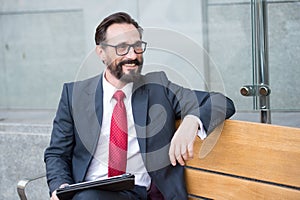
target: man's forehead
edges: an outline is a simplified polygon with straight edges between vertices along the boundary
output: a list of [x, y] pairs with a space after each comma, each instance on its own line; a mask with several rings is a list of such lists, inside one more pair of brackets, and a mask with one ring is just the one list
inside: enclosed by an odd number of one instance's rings
[[112, 24], [112, 25], [108, 27], [106, 34], [106, 40], [111, 42], [120, 43], [125, 42], [129, 42], [133, 41], [134, 42], [140, 39], [140, 36], [138, 30], [134, 25], [130, 24], [123, 23], [121, 24]]

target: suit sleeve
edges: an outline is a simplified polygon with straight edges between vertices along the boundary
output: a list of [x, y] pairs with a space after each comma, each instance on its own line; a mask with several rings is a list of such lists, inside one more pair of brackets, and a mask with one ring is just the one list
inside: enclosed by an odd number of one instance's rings
[[220, 93], [214, 92], [199, 91], [195, 91], [185, 88], [184, 88], [169, 81], [166, 76], [165, 73], [161, 73], [161, 78], [163, 85], [167, 88], [166, 92], [170, 102], [172, 105], [177, 117], [182, 119], [188, 115], [193, 115], [198, 117], [201, 121], [208, 136], [213, 130], [215, 128], [226, 119], [230, 118], [235, 112], [235, 108], [232, 100]]
[[235, 109], [233, 101], [227, 97], [220, 93], [212, 92], [195, 91], [199, 104], [200, 115], [200, 119], [203, 124], [205, 130], [208, 135], [220, 124], [226, 119], [230, 118], [235, 112]]
[[64, 84], [62, 93], [61, 97], [57, 111], [56, 116], [53, 123], [53, 128], [49, 147], [45, 151], [44, 158], [45, 164], [46, 162], [47, 180], [50, 190], [50, 194], [59, 187], [62, 183], [73, 183], [71, 171], [71, 158], [73, 147], [74, 141], [74, 137], [73, 133], [74, 129], [72, 115], [71, 116], [70, 98], [72, 89], [69, 84]]

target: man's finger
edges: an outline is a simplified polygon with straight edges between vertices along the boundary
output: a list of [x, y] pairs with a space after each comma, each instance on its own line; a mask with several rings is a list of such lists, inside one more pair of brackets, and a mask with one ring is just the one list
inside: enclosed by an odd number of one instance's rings
[[193, 146], [194, 146], [192, 142], [190, 145], [189, 143], [187, 150], [188, 148], [188, 152], [189, 158], [193, 158]]
[[188, 159], [188, 155], [187, 148], [185, 145], [182, 145], [181, 148], [181, 155], [184, 160], [187, 160]]
[[174, 146], [172, 142], [171, 143], [169, 151], [169, 158], [172, 165], [175, 166], [176, 164], [176, 160]]
[[188, 153], [186, 152], [181, 154], [183, 159], [186, 160], [190, 159], [188, 157]]
[[181, 155], [180, 155], [176, 157], [176, 159], [180, 165], [184, 166], [185, 164], [185, 163]]

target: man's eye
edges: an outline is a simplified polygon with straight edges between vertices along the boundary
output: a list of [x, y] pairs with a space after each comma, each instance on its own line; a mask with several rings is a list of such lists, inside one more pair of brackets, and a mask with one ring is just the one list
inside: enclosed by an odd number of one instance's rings
[[126, 44], [121, 44], [117, 46], [117, 48], [122, 49], [127, 49], [128, 47], [128, 45]]
[[134, 47], [141, 47], [142, 46], [142, 42], [136, 42], [134, 45]]

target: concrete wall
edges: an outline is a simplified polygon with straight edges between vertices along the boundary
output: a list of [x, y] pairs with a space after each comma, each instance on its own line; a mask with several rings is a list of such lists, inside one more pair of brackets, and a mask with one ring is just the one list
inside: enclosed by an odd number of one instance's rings
[[[94, 28], [104, 16], [116, 11], [126, 11], [139, 21], [144, 28], [152, 33], [145, 38], [149, 42], [148, 49], [145, 55], [145, 72], [158, 69], [168, 71], [172, 79], [197, 89], [217, 90], [225, 93], [235, 101], [238, 110], [252, 110], [252, 98], [242, 97], [239, 93], [239, 88], [244, 85], [252, 83], [251, 30], [251, 17], [249, 1], [228, 1], [216, 0], [208, 1], [207, 14], [207, 24], [203, 23], [203, 1], [193, 0], [188, 2], [182, 1], [148, 1], [144, 0], [134, 1], [129, 0], [117, 1], [106, 0], [96, 1], [91, 0], [86, 2], [66, 0], [38, 1], [40, 0], [24, 1], [18, 0], [8, 1], [0, 0], [0, 24], [1, 28], [0, 37], [0, 108], [7, 109], [56, 109], [62, 83], [93, 75], [100, 72], [104, 68], [98, 58], [91, 53], [94, 48]], [[271, 96], [271, 109], [295, 110], [300, 108], [297, 100], [300, 93], [298, 77], [300, 56], [298, 56], [299, 48], [300, 22], [299, 3], [285, 3], [281, 1], [271, 1], [268, 7], [269, 13], [269, 41]], [[89, 62], [94, 66], [90, 69], [82, 70], [82, 64]], [[167, 38], [168, 45], [162, 45]], [[205, 28], [206, 24], [208, 32], [206, 36]], [[153, 27], [158, 31], [153, 34]], [[207, 62], [202, 62], [205, 57]]]
[[[252, 109], [252, 98], [246, 97], [242, 97], [239, 93], [239, 88], [244, 85], [252, 84], [252, 64], [251, 41], [251, 8], [248, 1], [235, 1], [234, 5], [224, 1], [209, 1], [210, 5], [208, 9], [209, 51], [211, 57], [214, 61], [223, 77], [227, 94], [234, 99], [236, 105], [239, 111]], [[284, 3], [284, 1], [269, 1], [268, 7], [269, 51], [270, 86], [272, 91], [270, 98], [271, 102], [271, 109], [276, 110], [299, 110], [300, 106], [298, 102], [300, 91], [299, 87], [300, 83], [300, 79], [296, 78], [299, 73], [299, 64], [300, 58], [299, 53], [300, 43], [298, 39], [300, 35], [300, 3]], [[214, 72], [210, 73], [212, 84], [215, 84], [214, 77]]]
[[[1, 46], [0, 89], [1, 96], [0, 101], [0, 108], [7, 109], [55, 109], [60, 95], [62, 83], [93, 75], [102, 71], [103, 67], [93, 54], [94, 44], [94, 31], [99, 22], [110, 13], [118, 11], [127, 11], [146, 28], [162, 28], [172, 30], [175, 35], [187, 36], [198, 42], [201, 38], [201, 2], [193, 0], [188, 4], [182, 1], [166, 1], [162, 2], [154, 1], [150, 4], [146, 1], [91, 1], [85, 2], [68, 0], [62, 1], [35, 1], [1, 1], [1, 11], [0, 15], [1, 31], [0, 42]], [[162, 65], [175, 72], [177, 67], [172, 67], [172, 63], [176, 63], [180, 72], [184, 67], [185, 61], [181, 59], [177, 62], [169, 62], [179, 57], [171, 53], [162, 56], [152, 49], [149, 43], [149, 55], [145, 57], [147, 67], [146, 71], [151, 71], [151, 66], [155, 69]], [[86, 57], [92, 60], [92, 69], [82, 69], [82, 63], [86, 65]], [[151, 36], [153, 40], [161, 38]], [[202, 80], [199, 84], [203, 85]]]

